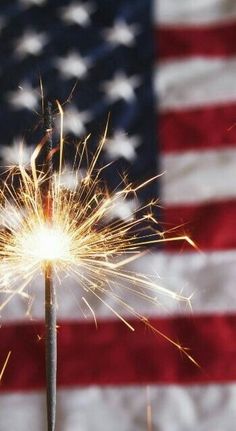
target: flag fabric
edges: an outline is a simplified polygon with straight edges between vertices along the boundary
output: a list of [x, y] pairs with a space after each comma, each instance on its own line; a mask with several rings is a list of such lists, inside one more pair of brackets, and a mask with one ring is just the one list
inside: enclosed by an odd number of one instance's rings
[[[236, 352], [235, 275], [235, 169], [236, 109], [235, 56], [236, 6], [234, 0], [215, 0], [202, 2], [166, 0], [99, 0], [95, 1], [43, 0], [3, 0], [0, 9], [0, 53], [1, 59], [0, 82], [0, 153], [2, 169], [19, 161], [19, 143], [23, 140], [26, 145], [24, 155], [26, 164], [42, 128], [40, 76], [46, 96], [63, 104], [65, 132], [69, 141], [81, 139], [91, 132], [91, 147], [95, 146], [104, 129], [109, 111], [111, 115], [108, 137], [103, 156], [103, 162], [116, 161], [106, 178], [111, 188], [117, 187], [120, 171], [127, 171], [132, 181], [144, 179], [156, 173], [166, 172], [157, 183], [151, 186], [139, 198], [141, 202], [160, 196], [162, 207], [160, 218], [165, 230], [178, 226], [196, 242], [199, 251], [184, 243], [170, 242], [134, 263], [132, 268], [160, 279], [162, 285], [192, 297], [192, 312], [177, 302], [165, 302], [159, 307], [136, 301], [131, 305], [148, 317], [160, 331], [187, 347], [200, 366], [194, 364], [163, 338], [155, 336], [129, 316], [136, 329], [133, 333], [99, 303], [93, 305], [98, 319], [98, 330], [89, 314], [84, 318], [78, 298], [70, 294], [70, 286], [65, 286], [58, 291], [59, 346], [58, 395], [58, 430], [136, 431], [140, 430], [177, 431], [216, 430], [233, 431], [236, 418], [236, 369], [234, 360]], [[37, 430], [45, 428], [43, 315], [44, 301], [42, 288], [36, 282], [30, 293], [35, 299], [27, 316], [28, 304], [16, 297], [1, 313], [0, 344], [0, 371], [8, 353], [12, 351], [0, 385], [0, 430], [23, 431], [26, 427]], [[123, 217], [132, 210], [132, 203], [127, 202], [118, 207], [116, 216]], [[70, 162], [70, 150], [65, 154]]]

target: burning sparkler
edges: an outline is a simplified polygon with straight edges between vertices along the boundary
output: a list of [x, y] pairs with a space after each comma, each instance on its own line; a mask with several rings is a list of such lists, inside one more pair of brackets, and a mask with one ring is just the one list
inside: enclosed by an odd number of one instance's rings
[[[41, 169], [36, 162], [51, 138], [51, 124], [48, 125], [46, 136], [32, 154], [30, 169], [22, 163], [10, 170], [0, 192], [0, 213], [4, 213], [5, 205], [8, 209], [8, 217], [3, 218], [0, 231], [0, 256], [1, 260], [0, 291], [5, 297], [0, 306], [0, 311], [16, 295], [25, 296], [27, 288], [40, 271], [45, 274], [46, 292], [46, 309], [53, 305], [53, 314], [47, 314], [46, 323], [51, 329], [55, 342], [56, 320], [55, 295], [52, 282], [53, 274], [60, 280], [65, 275], [75, 280], [84, 293], [82, 299], [93, 315], [96, 323], [96, 317], [87, 295], [91, 294], [101, 301], [132, 330], [134, 329], [124, 316], [127, 311], [143, 321], [145, 325], [168, 340], [193, 360], [183, 347], [160, 332], [142, 315], [132, 308], [116, 290], [116, 286], [122, 287], [132, 294], [137, 295], [142, 299], [156, 304], [158, 295], [166, 295], [176, 300], [189, 302], [189, 299], [158, 285], [146, 276], [131, 272], [125, 268], [129, 263], [141, 256], [149, 244], [156, 244], [166, 241], [175, 241], [184, 240], [194, 245], [187, 236], [170, 238], [160, 231], [152, 209], [157, 203], [153, 201], [140, 208], [135, 207], [132, 214], [121, 220], [111, 219], [110, 215], [113, 211], [116, 204], [127, 198], [133, 199], [138, 191], [158, 177], [151, 178], [139, 185], [133, 185], [124, 181], [123, 188], [109, 193], [102, 179], [102, 172], [106, 167], [99, 168], [98, 163], [106, 138], [107, 126], [104, 134], [91, 159], [88, 149], [88, 138], [78, 144], [74, 164], [74, 171], [79, 172], [87, 160], [86, 172], [79, 180], [76, 187], [68, 189], [62, 180], [64, 171], [63, 111], [58, 103], [61, 119], [61, 138], [58, 146], [59, 160], [59, 168], [57, 172], [52, 172], [50, 159], [54, 153], [53, 149], [49, 150], [48, 169]], [[124, 313], [119, 312], [108, 303], [110, 298], [115, 299]], [[148, 234], [144, 234], [144, 225], [151, 226]], [[56, 358], [56, 344], [51, 359]], [[14, 181], [16, 177], [20, 187], [15, 187]], [[55, 406], [50, 414], [51, 419], [55, 414]], [[55, 386], [55, 365], [52, 378]], [[49, 430], [55, 429], [53, 419]], [[111, 220], [107, 226], [106, 220]]]
[[[51, 248], [47, 250], [42, 250], [42, 253], [46, 259], [44, 272], [45, 284], [45, 322], [46, 332], [45, 336], [46, 352], [45, 356], [46, 362], [47, 403], [47, 413], [48, 431], [54, 431], [56, 420], [56, 385], [57, 363], [57, 354], [56, 301], [56, 294], [55, 287], [53, 283], [53, 270]], [[53, 206], [53, 202], [51, 192], [51, 185], [53, 174], [53, 161], [52, 157], [53, 147], [53, 142], [52, 135], [53, 131], [52, 110], [52, 106], [50, 102], [46, 102], [44, 115], [45, 117], [45, 131], [47, 139], [46, 144], [46, 158], [45, 171], [47, 176], [47, 180], [44, 184], [44, 213], [46, 226], [38, 232], [38, 240], [36, 243], [41, 247], [45, 244], [45, 237], [48, 238], [49, 244], [55, 244], [52, 238]], [[57, 250], [61, 247], [57, 244]], [[37, 238], [32, 238], [36, 240]]]

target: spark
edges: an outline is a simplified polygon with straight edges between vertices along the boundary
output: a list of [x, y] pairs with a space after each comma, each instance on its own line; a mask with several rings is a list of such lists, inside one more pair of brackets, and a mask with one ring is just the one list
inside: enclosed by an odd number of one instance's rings
[[85, 303], [89, 309], [93, 317], [96, 329], [98, 328], [98, 326], [96, 316], [93, 309], [92, 308], [88, 302], [85, 297], [82, 297], [82, 299]]
[[[76, 145], [76, 154], [71, 174], [75, 174], [81, 167], [85, 173], [75, 188], [66, 188], [61, 180], [65, 163], [64, 157], [63, 116], [61, 105], [57, 101], [57, 106], [61, 117], [60, 140], [57, 147], [59, 154], [59, 170], [51, 175], [38, 167], [37, 160], [46, 143], [46, 137], [36, 147], [31, 157], [30, 167], [20, 163], [9, 171], [0, 190], [0, 215], [7, 209], [9, 216], [4, 218], [0, 227], [0, 293], [4, 298], [0, 305], [1, 311], [16, 294], [29, 299], [28, 293], [31, 282], [41, 273], [45, 272], [48, 264], [53, 265], [53, 274], [60, 282], [71, 279], [75, 280], [82, 294], [82, 300], [92, 314], [97, 326], [95, 313], [88, 299], [93, 296], [98, 299], [133, 331], [136, 329], [127, 322], [126, 313], [132, 314], [139, 319], [154, 332], [161, 335], [179, 349], [195, 363], [184, 347], [169, 338], [151, 325], [147, 318], [133, 309], [132, 304], [125, 302], [125, 291], [153, 304], [158, 305], [160, 295], [165, 295], [175, 300], [189, 302], [189, 298], [161, 286], [145, 275], [131, 272], [128, 268], [129, 262], [139, 258], [146, 253], [148, 244], [159, 244], [165, 241], [176, 240], [186, 241], [194, 247], [192, 240], [186, 236], [169, 238], [169, 231], [165, 239], [165, 233], [158, 229], [159, 225], [152, 210], [159, 202], [152, 201], [140, 207], [134, 206], [132, 214], [127, 213], [127, 217], [121, 220], [112, 219], [108, 216], [122, 200], [134, 199], [138, 191], [157, 179], [158, 175], [145, 181], [141, 184], [130, 184], [125, 178], [121, 188], [109, 193], [101, 175], [106, 167], [99, 167], [99, 159], [106, 143], [107, 125], [103, 136], [92, 157], [88, 138]], [[45, 187], [49, 185], [50, 202], [53, 206], [50, 217], [50, 224], [45, 213]], [[120, 307], [116, 309], [108, 303], [111, 298]], [[17, 223], [9, 224], [8, 220], [15, 219], [18, 213]], [[144, 234], [144, 226], [149, 229], [149, 234]], [[16, 177], [18, 186], [14, 187]]]
[[2, 378], [4, 374], [6, 368], [9, 361], [9, 359], [11, 355], [11, 353], [13, 352], [9, 351], [6, 358], [1, 371], [0, 372], [0, 383], [2, 380]]

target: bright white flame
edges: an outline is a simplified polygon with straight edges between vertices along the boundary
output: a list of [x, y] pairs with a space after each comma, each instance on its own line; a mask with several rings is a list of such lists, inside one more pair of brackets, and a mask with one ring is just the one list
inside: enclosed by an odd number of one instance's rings
[[39, 227], [25, 235], [21, 239], [21, 246], [24, 252], [29, 259], [35, 259], [39, 261], [67, 261], [70, 257], [70, 240], [69, 236], [58, 227], [53, 227], [45, 225]]

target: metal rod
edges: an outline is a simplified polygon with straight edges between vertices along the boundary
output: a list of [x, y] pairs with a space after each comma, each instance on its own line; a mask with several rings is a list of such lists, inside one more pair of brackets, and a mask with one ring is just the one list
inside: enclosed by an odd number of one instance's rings
[[[56, 316], [56, 296], [55, 287], [53, 284], [53, 266], [50, 262], [46, 262], [45, 267], [45, 347], [46, 373], [46, 386], [47, 408], [47, 426], [48, 431], [55, 431], [56, 415], [56, 394], [57, 360], [57, 339]], [[47, 177], [47, 181], [45, 183], [43, 192], [45, 221], [50, 224], [52, 220], [53, 210], [53, 203], [51, 191], [51, 184], [53, 171], [52, 152], [53, 147], [52, 132], [52, 106], [50, 102], [45, 103], [44, 121], [46, 137], [47, 137], [46, 145], [45, 160], [44, 166]]]
[[45, 342], [46, 352], [46, 367], [47, 401], [47, 417], [48, 431], [55, 431], [56, 413], [56, 386], [57, 364], [57, 340], [56, 317], [56, 299], [55, 286], [53, 285], [52, 266], [51, 264], [48, 264], [45, 269], [45, 316], [46, 338]]

